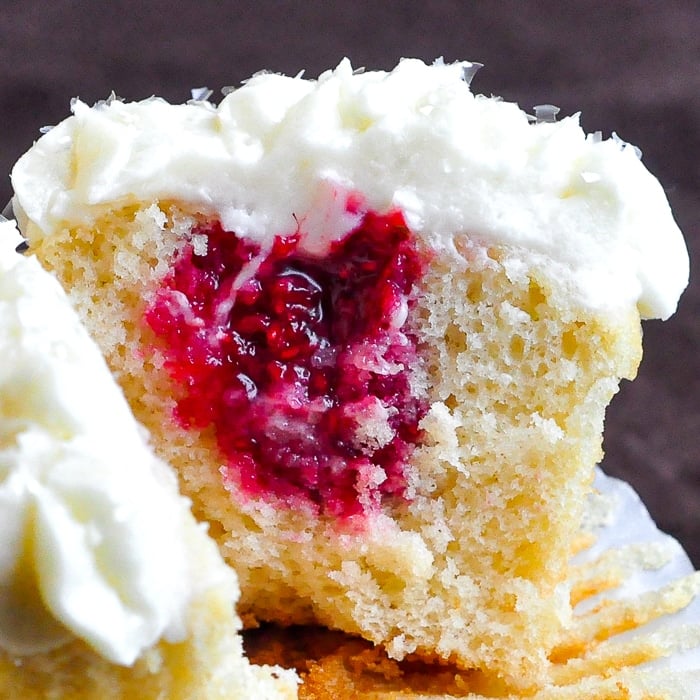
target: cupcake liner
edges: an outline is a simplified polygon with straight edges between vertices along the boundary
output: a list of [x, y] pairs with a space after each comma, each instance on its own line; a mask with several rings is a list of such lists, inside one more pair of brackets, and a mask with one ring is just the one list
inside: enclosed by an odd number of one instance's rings
[[[578, 622], [579, 628], [593, 616], [599, 619], [599, 629], [616, 617], [627, 616], [621, 626], [629, 625], [629, 629], [610, 636], [610, 645], [657, 643], [661, 652], [657, 658], [639, 665], [640, 670], [661, 675], [682, 672], [700, 672], [700, 577], [682, 547], [673, 537], [660, 531], [634, 489], [625, 482], [606, 475], [601, 469], [597, 469], [595, 482], [583, 528], [595, 538], [595, 542], [575, 557], [571, 565], [575, 576], [585, 571], [589, 577], [597, 573], [609, 581], [604, 590], [587, 597], [576, 607], [575, 627]], [[688, 685], [689, 697], [700, 698], [700, 680], [697, 685]]]

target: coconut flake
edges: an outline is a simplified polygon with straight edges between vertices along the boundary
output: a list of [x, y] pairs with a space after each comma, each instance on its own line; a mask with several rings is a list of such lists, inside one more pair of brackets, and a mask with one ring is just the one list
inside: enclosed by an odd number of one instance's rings
[[213, 90], [209, 89], [210, 88], [203, 86], [205, 87], [193, 88], [191, 90], [191, 100], [188, 101], [188, 104], [195, 104], [199, 102], [206, 102], [213, 93]]
[[472, 80], [478, 71], [482, 68], [484, 64], [477, 62], [464, 62], [462, 69], [462, 78], [467, 85], [471, 85]]
[[555, 123], [557, 115], [560, 111], [560, 108], [551, 104], [541, 104], [533, 107], [535, 114], [535, 121], [538, 123]]

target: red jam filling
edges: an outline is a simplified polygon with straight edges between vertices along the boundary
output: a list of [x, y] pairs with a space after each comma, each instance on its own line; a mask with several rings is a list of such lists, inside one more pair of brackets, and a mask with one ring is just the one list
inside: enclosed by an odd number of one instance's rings
[[408, 460], [420, 437], [419, 423], [428, 408], [425, 397], [416, 396], [415, 377], [421, 366], [415, 339], [406, 328], [412, 290], [422, 271], [423, 260], [400, 211], [384, 215], [366, 213], [358, 227], [332, 246], [328, 254], [319, 259], [299, 251], [299, 235], [276, 238], [270, 252], [263, 258], [259, 246], [213, 223], [193, 231], [194, 237], [206, 237], [206, 252], [188, 243], [146, 312], [145, 320], [162, 343], [170, 376], [183, 390], [175, 415], [182, 427], [213, 430], [227, 464], [222, 471], [225, 481], [255, 497], [270, 495], [285, 500], [291, 507], [310, 503], [316, 512], [343, 518], [375, 511], [385, 499], [407, 499]]

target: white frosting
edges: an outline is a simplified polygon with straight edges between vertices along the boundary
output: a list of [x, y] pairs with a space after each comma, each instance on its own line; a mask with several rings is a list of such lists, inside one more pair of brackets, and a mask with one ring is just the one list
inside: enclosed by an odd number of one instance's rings
[[77, 635], [112, 662], [130, 665], [143, 650], [162, 638], [179, 642], [186, 634], [186, 613], [195, 588], [187, 551], [189, 508], [186, 500], [179, 496], [173, 475], [154, 457], [97, 348], [79, 322], [59, 284], [32, 259], [21, 256], [13, 250], [21, 240], [13, 222], [0, 222], [0, 496], [0, 648], [17, 655], [46, 651]]
[[512, 245], [550, 269], [578, 300], [596, 309], [637, 303], [643, 317], [669, 317], [688, 281], [688, 255], [659, 182], [642, 165], [634, 149], [614, 138], [606, 141], [584, 134], [576, 117], [533, 124], [516, 105], [472, 94], [462, 75], [465, 64], [427, 66], [418, 60], [404, 60], [391, 72], [353, 72], [347, 60], [315, 81], [270, 74], [258, 74], [215, 106], [203, 101], [174, 106], [156, 98], [136, 103], [114, 101], [91, 108], [76, 100], [72, 116], [43, 136], [17, 164], [12, 175], [18, 213], [47, 234], [62, 222], [88, 222], [107, 203], [175, 199], [220, 217], [227, 228], [267, 243], [273, 235], [293, 232], [299, 223], [309, 250], [322, 251], [329, 241], [342, 235], [357, 221], [342, 206], [348, 193], [360, 191], [369, 207], [382, 211], [400, 205], [413, 229], [437, 247], [450, 247], [454, 233], [466, 233], [485, 242]]

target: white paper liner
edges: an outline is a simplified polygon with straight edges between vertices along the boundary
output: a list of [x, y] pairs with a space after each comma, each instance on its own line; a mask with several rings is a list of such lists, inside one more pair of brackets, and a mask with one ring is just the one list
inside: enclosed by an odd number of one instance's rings
[[700, 698], [700, 582], [700, 574], [694, 574], [694, 567], [680, 544], [672, 537], [659, 530], [639, 497], [629, 484], [606, 475], [598, 468], [595, 483], [596, 493], [590, 498], [590, 506], [583, 528], [596, 536], [596, 542], [593, 546], [577, 555], [573, 563], [584, 567], [594, 567], [601, 557], [612, 556], [619, 560], [626, 575], [620, 586], [585, 600], [576, 609], [576, 614], [584, 615], [603, 600], [627, 601], [654, 594], [682, 579], [682, 588], [693, 598], [687, 606], [672, 614], [665, 614], [638, 628], [611, 638], [611, 644], [621, 644], [637, 639], [659, 640], [672, 651], [668, 656], [639, 666], [640, 669], [660, 678], [680, 673], [683, 683], [683, 690], [689, 698]]

